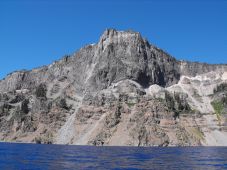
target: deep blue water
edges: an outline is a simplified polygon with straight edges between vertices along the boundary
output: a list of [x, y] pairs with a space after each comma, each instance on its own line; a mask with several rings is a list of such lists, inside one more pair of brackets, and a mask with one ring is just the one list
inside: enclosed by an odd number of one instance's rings
[[156, 170], [165, 169], [169, 170], [176, 169], [199, 169], [203, 170], [218, 169], [227, 169], [227, 147], [177, 147], [165, 148], [153, 147], [149, 148], [127, 147], [104, 147], [82, 146], [52, 145], [19, 144], [0, 143], [0, 169], [38, 169], [42, 170], [47, 169], [52, 169], [56, 170], [63, 169], [93, 169], [97, 170], [104, 169], [158, 169]]

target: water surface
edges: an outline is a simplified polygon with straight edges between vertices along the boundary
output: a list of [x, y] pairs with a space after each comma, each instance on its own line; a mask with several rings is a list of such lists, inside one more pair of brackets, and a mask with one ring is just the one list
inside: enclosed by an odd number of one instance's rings
[[199, 169], [204, 170], [215, 169], [227, 169], [227, 147], [177, 147], [165, 148], [153, 147], [149, 148], [127, 147], [105, 147], [83, 146], [52, 145], [21, 144], [0, 143], [0, 169], [32, 169], [36, 170], [51, 169], [96, 169], [151, 169], [166, 169], [170, 170], [175, 169]]

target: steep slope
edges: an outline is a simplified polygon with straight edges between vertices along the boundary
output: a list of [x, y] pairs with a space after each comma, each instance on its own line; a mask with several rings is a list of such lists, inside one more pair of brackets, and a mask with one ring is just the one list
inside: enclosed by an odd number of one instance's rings
[[131, 31], [117, 31], [113, 29], [107, 29], [96, 44], [86, 46], [70, 56], [66, 56], [50, 65], [28, 71], [20, 71], [12, 73], [0, 82], [0, 140], [5, 141], [69, 144], [90, 145], [118, 145], [151, 146], [199, 145], [225, 145], [224, 140], [227, 136], [225, 129], [225, 110], [217, 115], [213, 101], [223, 102], [214, 91], [217, 86], [226, 82], [227, 65], [212, 65], [182, 61], [178, 61], [160, 49], [152, 45], [138, 33]]

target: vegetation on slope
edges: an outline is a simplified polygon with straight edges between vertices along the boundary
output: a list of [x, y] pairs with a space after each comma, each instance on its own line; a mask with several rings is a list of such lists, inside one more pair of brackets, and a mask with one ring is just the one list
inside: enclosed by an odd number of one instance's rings
[[222, 113], [223, 113], [224, 108], [224, 104], [220, 101], [214, 101], [212, 102], [211, 103], [212, 107], [213, 106], [215, 113], [217, 116], [218, 120], [222, 119], [220, 118]]

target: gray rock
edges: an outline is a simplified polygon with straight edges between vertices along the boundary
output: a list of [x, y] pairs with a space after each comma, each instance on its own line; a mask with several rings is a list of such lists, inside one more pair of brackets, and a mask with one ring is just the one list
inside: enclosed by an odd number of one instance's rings
[[[151, 85], [156, 84], [162, 87], [168, 87], [177, 83], [182, 75], [193, 76], [203, 73], [220, 70], [227, 71], [227, 65], [212, 65], [201, 63], [182, 61], [178, 61], [167, 53], [151, 44], [138, 33], [131, 31], [117, 31], [113, 29], [108, 29], [103, 34], [97, 44], [85, 46], [70, 56], [68, 55], [50, 65], [27, 71], [28, 70], [17, 71], [10, 74], [0, 82], [0, 137], [5, 140], [26, 139], [22, 136], [30, 136], [26, 142], [51, 143], [55, 142], [54, 137], [62, 126], [74, 118], [69, 116], [75, 112], [77, 113], [75, 122], [71, 122], [71, 126], [82, 124], [86, 127], [96, 121], [100, 121], [93, 127], [103, 124], [103, 130], [96, 136], [93, 139], [89, 140], [91, 144], [98, 145], [108, 144], [110, 137], [114, 134], [117, 127], [122, 125], [121, 124], [130, 113], [135, 115], [129, 118], [129, 133], [134, 133], [128, 136], [134, 138], [128, 143], [132, 145], [147, 146], [155, 145], [160, 146], [169, 146], [170, 140], [160, 124], [169, 124], [174, 131], [175, 126], [174, 122], [181, 112], [185, 113], [191, 111], [184, 94], [180, 94], [173, 96], [169, 94], [158, 101], [146, 95], [146, 89]], [[189, 136], [186, 132], [179, 132], [179, 137], [181, 141], [180, 145], [184, 145]], [[105, 121], [99, 119], [106, 114]], [[198, 140], [189, 143], [198, 144]], [[185, 80], [185, 84], [189, 84], [189, 80]], [[87, 130], [83, 127], [81, 133]], [[72, 136], [69, 141], [73, 140], [75, 136]], [[90, 107], [94, 109], [86, 109]], [[79, 133], [74, 135], [82, 135]]]

